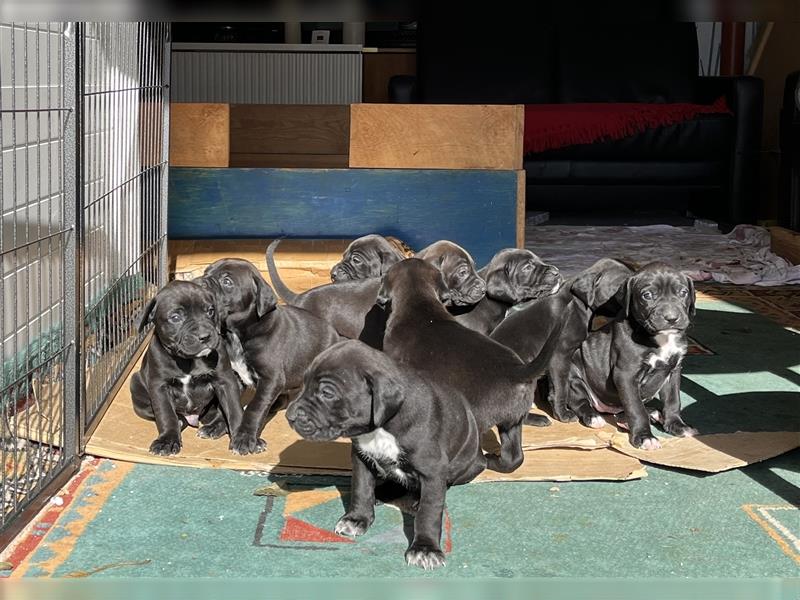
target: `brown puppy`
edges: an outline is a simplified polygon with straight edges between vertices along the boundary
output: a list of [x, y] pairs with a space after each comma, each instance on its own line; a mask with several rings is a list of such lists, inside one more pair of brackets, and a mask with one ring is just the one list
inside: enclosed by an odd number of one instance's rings
[[545, 263], [534, 253], [526, 249], [509, 248], [500, 251], [492, 259], [478, 274], [486, 282], [486, 295], [481, 301], [474, 305], [462, 309], [454, 308], [450, 311], [462, 325], [488, 336], [502, 322], [511, 307], [527, 301], [555, 294], [564, 280], [556, 267]]
[[533, 399], [535, 382], [543, 374], [555, 346], [560, 329], [555, 331], [535, 360], [526, 364], [513, 351], [483, 335], [459, 324], [443, 305], [450, 293], [439, 270], [421, 260], [411, 258], [393, 266], [384, 278], [377, 300], [390, 311], [387, 323], [384, 345], [385, 352], [400, 363], [414, 367], [430, 380], [456, 389], [465, 396], [481, 433], [497, 425], [501, 442], [501, 456], [487, 456], [487, 468], [501, 472], [514, 471], [523, 461], [521, 431], [523, 420], [533, 425], [550, 423], [546, 418], [532, 415], [526, 420]]
[[[271, 280], [278, 295], [289, 304], [306, 310], [327, 322], [342, 336], [353, 339], [358, 339], [377, 349], [381, 349], [385, 322], [384, 312], [376, 304], [377, 294], [381, 284], [380, 278], [346, 281], [319, 286], [300, 294], [293, 292], [282, 282], [274, 261], [274, 252], [280, 240], [276, 240], [267, 247], [266, 261]], [[451, 299], [449, 303], [459, 306], [477, 302], [483, 297], [486, 286], [475, 270], [473, 260], [464, 249], [450, 242], [443, 241], [436, 243], [421, 251], [425, 259], [440, 269], [446, 279], [450, 281]]]

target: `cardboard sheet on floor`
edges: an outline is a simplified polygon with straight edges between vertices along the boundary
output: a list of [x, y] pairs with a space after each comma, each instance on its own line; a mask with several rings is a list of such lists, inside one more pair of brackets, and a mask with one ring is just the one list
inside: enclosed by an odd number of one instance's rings
[[740, 432], [702, 435], [691, 438], [660, 438], [662, 449], [646, 451], [635, 448], [629, 444], [627, 433], [614, 433], [610, 439], [611, 446], [618, 451], [647, 463], [713, 473], [720, 472], [741, 467], [771, 458], [800, 447], [800, 432], [794, 431], [770, 432]]
[[547, 448], [535, 450], [526, 450], [524, 463], [515, 472], [506, 474], [485, 470], [476, 478], [476, 482], [523, 481], [552, 481], [625, 480], [637, 479], [647, 476], [646, 470], [639, 460], [610, 449], [585, 450], [572, 448]]
[[[173, 457], [161, 457], [150, 454], [148, 448], [157, 434], [155, 424], [142, 419], [135, 414], [132, 407], [128, 381], [124, 382], [103, 418], [87, 444], [86, 452], [97, 456], [133, 462], [207, 468], [227, 468], [241, 470], [256, 470], [290, 474], [322, 474], [345, 475], [350, 473], [350, 443], [343, 440], [325, 443], [309, 442], [301, 439], [288, 425], [281, 411], [269, 421], [262, 436], [268, 443], [267, 451], [257, 455], [239, 456], [229, 453], [227, 436], [217, 440], [197, 439], [196, 430], [187, 427], [182, 434], [183, 447], [181, 453]], [[644, 475], [644, 469], [638, 460], [608, 449], [590, 450], [548, 447], [547, 449], [527, 450], [525, 462], [521, 468], [510, 474], [487, 472], [481, 476], [480, 481], [519, 481], [616, 480], [636, 478]], [[530, 428], [529, 436], [551, 428]], [[556, 442], [551, 439], [543, 443], [551, 445]], [[131, 372], [138, 371], [138, 363]], [[568, 436], [566, 444], [572, 443]]]

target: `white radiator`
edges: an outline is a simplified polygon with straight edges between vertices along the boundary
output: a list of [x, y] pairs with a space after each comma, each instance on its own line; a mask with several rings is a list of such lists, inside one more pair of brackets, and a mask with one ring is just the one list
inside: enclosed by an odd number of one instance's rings
[[255, 51], [242, 52], [232, 51], [186, 51], [173, 49], [171, 73], [172, 79], [171, 97], [173, 102], [201, 102], [279, 104], [348, 104], [362, 102], [362, 57], [360, 52], [331, 52], [311, 51], [307, 52]]

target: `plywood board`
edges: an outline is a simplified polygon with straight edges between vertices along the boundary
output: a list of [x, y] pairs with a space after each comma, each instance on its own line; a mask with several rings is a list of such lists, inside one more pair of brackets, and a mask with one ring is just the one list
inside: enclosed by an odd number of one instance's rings
[[[275, 261], [284, 282], [293, 290], [301, 292], [330, 282], [330, 268], [340, 260], [346, 247], [351, 240], [294, 240], [288, 239], [282, 241], [275, 254]], [[266, 268], [265, 251], [272, 239], [255, 239], [253, 240], [172, 240], [169, 244], [169, 252], [172, 264], [171, 270], [176, 279], [189, 280], [202, 276], [207, 266], [220, 259], [227, 258], [241, 258], [252, 262], [259, 270], [267, 281], [272, 283]]]
[[526, 205], [526, 172], [520, 169], [517, 173], [517, 203], [516, 224], [517, 228], [516, 235], [516, 244], [518, 248], [525, 248]]
[[256, 169], [240, 168], [216, 169], [172, 168], [169, 180], [170, 205], [168, 229], [170, 239], [201, 239], [293, 237], [298, 238], [353, 238], [372, 233], [395, 236], [415, 248], [422, 248], [440, 239], [449, 239], [467, 248], [481, 268], [500, 249], [515, 246], [517, 241], [517, 175], [516, 171], [464, 170], [359, 169]]
[[741, 467], [771, 458], [800, 447], [800, 431], [765, 432], [741, 432], [700, 435], [690, 438], [660, 438], [662, 449], [647, 451], [631, 447], [626, 433], [614, 433], [610, 439], [612, 447], [630, 456], [648, 463], [714, 473]]
[[230, 165], [236, 167], [291, 167], [334, 168], [347, 166], [350, 112], [348, 105], [297, 105], [233, 104], [230, 108]]
[[170, 108], [170, 150], [169, 159], [171, 167], [229, 167], [229, 124], [230, 116], [228, 104], [203, 103], [171, 103]]
[[478, 169], [521, 170], [522, 166], [523, 105], [450, 105], [428, 104], [352, 104], [351, 109], [350, 138], [350, 168]]

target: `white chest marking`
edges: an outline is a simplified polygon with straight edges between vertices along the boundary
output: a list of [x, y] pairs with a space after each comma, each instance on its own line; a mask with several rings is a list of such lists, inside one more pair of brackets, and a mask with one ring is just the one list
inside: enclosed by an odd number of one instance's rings
[[177, 379], [182, 383], [182, 387], [183, 393], [187, 398], [189, 398], [189, 394], [188, 385], [189, 384], [191, 380], [191, 376], [190, 375], [186, 375]]
[[232, 369], [238, 374], [243, 383], [247, 386], [253, 386], [254, 382], [253, 378], [247, 365], [245, 359], [243, 347], [239, 338], [234, 332], [228, 334], [230, 360]]
[[402, 451], [393, 435], [381, 428], [378, 428], [373, 431], [355, 438], [359, 452], [375, 461], [376, 463], [385, 462], [397, 463], [402, 455]]
[[681, 343], [681, 336], [675, 332], [665, 332], [656, 335], [655, 339], [658, 345], [658, 350], [649, 355], [646, 362], [651, 368], [655, 368], [660, 363], [668, 364], [674, 355], [679, 355], [678, 362], [679, 364], [686, 351], [686, 346]]

